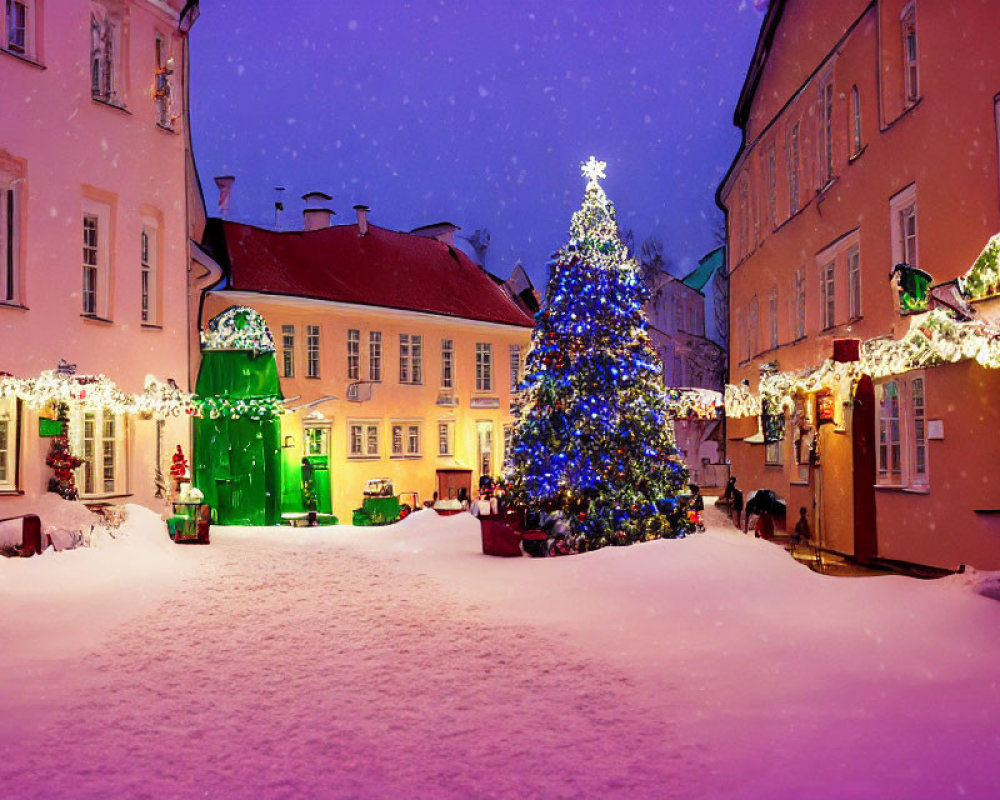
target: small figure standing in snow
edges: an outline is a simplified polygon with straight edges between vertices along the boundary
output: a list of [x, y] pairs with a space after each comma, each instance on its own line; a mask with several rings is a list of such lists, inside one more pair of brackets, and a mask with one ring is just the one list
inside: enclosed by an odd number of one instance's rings
[[464, 486], [459, 490], [457, 498], [460, 503], [463, 510], [468, 510], [470, 506], [469, 497], [468, 492]]
[[808, 542], [811, 536], [811, 531], [807, 516], [807, 511], [806, 507], [800, 507], [800, 517], [795, 526], [789, 541], [789, 551], [794, 555], [796, 549], [802, 542]]

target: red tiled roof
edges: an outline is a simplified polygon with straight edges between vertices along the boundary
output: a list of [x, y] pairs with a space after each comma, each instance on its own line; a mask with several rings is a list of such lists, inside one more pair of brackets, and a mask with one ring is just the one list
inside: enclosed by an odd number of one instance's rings
[[489, 276], [464, 253], [434, 239], [383, 229], [369, 224], [366, 236], [359, 236], [357, 225], [344, 225], [310, 231], [276, 232], [229, 221], [210, 220], [206, 235], [217, 257], [229, 267], [229, 288], [238, 291], [249, 291], [409, 310], [482, 321], [531, 327], [534, 323]]

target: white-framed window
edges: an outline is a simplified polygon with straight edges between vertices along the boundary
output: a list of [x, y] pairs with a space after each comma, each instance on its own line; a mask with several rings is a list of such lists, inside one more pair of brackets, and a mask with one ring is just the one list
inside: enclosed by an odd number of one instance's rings
[[778, 314], [778, 287], [775, 285], [772, 289], [769, 296], [769, 345], [770, 349], [774, 349], [778, 347], [779, 341]]
[[908, 106], [916, 102], [919, 98], [919, 81], [918, 54], [915, 3], [910, 3], [903, 10], [900, 18], [903, 52], [904, 102]]
[[749, 307], [748, 318], [748, 339], [750, 346], [750, 351], [751, 355], [756, 355], [760, 352], [759, 347], [759, 306], [757, 294], [751, 298]]
[[17, 305], [20, 301], [20, 251], [21, 189], [22, 181], [13, 171], [9, 172], [3, 169], [0, 160], [0, 303]]
[[915, 372], [888, 380], [876, 385], [876, 401], [878, 440], [877, 479], [878, 485], [925, 490], [929, 484], [929, 471], [926, 426], [926, 384], [923, 372]]
[[513, 426], [510, 424], [505, 424], [502, 429], [503, 437], [503, 463], [505, 471], [512, 466], [512, 434]]
[[348, 425], [348, 456], [352, 458], [376, 458], [380, 456], [379, 437], [379, 423], [375, 420], [349, 420]]
[[521, 380], [522, 366], [522, 351], [520, 345], [509, 345], [509, 352], [510, 378], [510, 389], [511, 393], [517, 392]]
[[105, 319], [110, 319], [109, 297], [111, 244], [109, 240], [111, 210], [107, 205], [85, 198], [83, 202], [82, 227], [82, 314]]
[[31, 59], [36, 59], [36, 49], [35, 0], [5, 0], [4, 15], [3, 45], [5, 49], [12, 53]]
[[890, 199], [890, 231], [892, 238], [892, 250], [893, 264], [904, 263], [914, 267], [919, 265], [917, 217], [917, 185], [913, 183]]
[[360, 330], [356, 329], [349, 329], [347, 332], [347, 378], [353, 380], [360, 380]]
[[803, 338], [806, 334], [806, 284], [805, 269], [801, 267], [795, 270], [794, 279], [794, 318], [793, 320], [796, 340]]
[[305, 455], [318, 457], [329, 456], [330, 452], [329, 442], [330, 440], [330, 423], [322, 423], [320, 424], [306, 424], [304, 428], [305, 450]]
[[413, 421], [392, 421], [390, 425], [390, 431], [391, 453], [392, 457], [418, 457], [422, 454], [421, 441], [421, 427], [419, 422]]
[[0, 491], [13, 491], [17, 489], [17, 473], [19, 422], [19, 404], [15, 397], [10, 396], [0, 398]]
[[140, 305], [141, 321], [146, 324], [155, 325], [160, 323], [159, 306], [159, 229], [155, 220], [143, 217], [143, 228], [140, 233]]
[[822, 326], [824, 330], [834, 327], [835, 322], [835, 285], [836, 261], [829, 261], [821, 266], [820, 273]]
[[451, 420], [440, 420], [437, 425], [438, 437], [438, 456], [454, 456], [454, 438], [455, 422]]
[[476, 343], [476, 391], [489, 392], [493, 390], [493, 384], [492, 343]]
[[834, 169], [833, 146], [833, 83], [832, 76], [828, 76], [820, 82], [819, 91], [819, 147], [820, 187], [824, 186], [833, 179]]
[[126, 420], [123, 415], [117, 415], [108, 410], [79, 410], [70, 413], [74, 431], [73, 439], [76, 451], [85, 462], [78, 470], [77, 480], [81, 498], [125, 494], [127, 490], [127, 435]]
[[454, 341], [451, 339], [441, 339], [441, 389], [452, 389], [454, 386]]
[[851, 320], [860, 318], [862, 314], [861, 297], [861, 286], [860, 253], [859, 247], [855, 246], [848, 250], [846, 258], [848, 283], [848, 315]]
[[307, 369], [306, 376], [310, 378], [320, 378], [320, 325], [306, 325], [306, 343]]
[[295, 343], [295, 325], [282, 325], [281, 329], [282, 339], [282, 376], [287, 378], [294, 377], [295, 371], [295, 361], [294, 357]]
[[862, 116], [859, 89], [855, 84], [851, 91], [852, 137], [852, 155], [856, 155], [860, 153], [863, 145], [862, 134]]
[[121, 81], [121, 20], [110, 12], [104, 5], [94, 2], [91, 6], [91, 45], [90, 66], [92, 99], [118, 106], [124, 105]]
[[382, 335], [380, 331], [370, 331], [369, 336], [369, 379], [374, 382], [381, 382], [382, 378]]
[[410, 384], [417, 385], [422, 384], [422, 336], [409, 334], [399, 334], [399, 351], [400, 357], [399, 380], [400, 384]]
[[493, 476], [493, 422], [484, 420], [476, 422], [477, 456], [477, 465], [479, 469], [480, 476], [484, 475], [489, 476]]
[[787, 148], [787, 163], [789, 194], [789, 214], [794, 215], [799, 209], [799, 172], [800, 156], [799, 123], [795, 123], [790, 127]]

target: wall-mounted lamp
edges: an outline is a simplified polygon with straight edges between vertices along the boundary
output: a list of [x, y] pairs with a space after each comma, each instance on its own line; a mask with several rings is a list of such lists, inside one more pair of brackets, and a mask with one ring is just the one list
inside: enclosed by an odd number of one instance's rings
[[294, 437], [291, 435], [286, 435], [284, 438], [284, 442], [282, 446], [284, 448], [293, 448], [295, 445]]

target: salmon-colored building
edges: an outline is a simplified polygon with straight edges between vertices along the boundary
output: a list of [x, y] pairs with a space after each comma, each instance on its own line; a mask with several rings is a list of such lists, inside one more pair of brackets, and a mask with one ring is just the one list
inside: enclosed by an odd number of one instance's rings
[[[731, 297], [731, 334], [728, 451], [740, 489], [770, 488], [787, 501], [790, 520], [805, 506], [819, 546], [863, 559], [877, 558], [954, 569], [963, 564], [1000, 569], [1000, 463], [992, 445], [1000, 420], [1000, 373], [969, 360], [914, 370], [912, 359], [896, 368], [870, 355], [919, 328], [930, 342], [937, 324], [919, 304], [904, 307], [890, 273], [897, 264], [908, 265], [902, 271], [941, 285], [967, 272], [1000, 225], [998, 126], [1000, 116], [1000, 54], [994, 35], [1000, 24], [1000, 4], [989, 2], [942, 3], [922, 0], [774, 0], [768, 10], [734, 117], [744, 140], [717, 197], [726, 211]], [[972, 316], [992, 316], [991, 301], [973, 298]], [[770, 387], [761, 418], [758, 387]], [[952, 291], [953, 307], [965, 303]]]
[[454, 245], [455, 226], [445, 222], [406, 233], [371, 225], [366, 207], [357, 205], [355, 224], [331, 226], [330, 196], [315, 192], [305, 196], [304, 230], [279, 232], [221, 219], [208, 220], [204, 245], [224, 271], [225, 279], [205, 296], [202, 324], [232, 305], [248, 306], [262, 314], [275, 341], [278, 373], [288, 412], [281, 418], [283, 509], [301, 509], [301, 489], [295, 468], [305, 457], [329, 474], [319, 482], [319, 509], [330, 508], [342, 523], [350, 523], [368, 480], [388, 478], [405, 500], [455, 497], [462, 487], [474, 497], [481, 476], [496, 477], [503, 471], [506, 438], [512, 421], [511, 410], [534, 323], [527, 305], [516, 294], [530, 287], [509, 287], [493, 278]]
[[[136, 502], [158, 507], [171, 450], [189, 439], [187, 417], [156, 421], [158, 405], [146, 390], [148, 374], [186, 389], [188, 356], [188, 243], [192, 230], [187, 197], [200, 198], [189, 159], [187, 100], [188, 31], [198, 13], [198, 3], [171, 0], [9, 0], [0, 11], [0, 259], [0, 372], [8, 374], [0, 380], [0, 517], [31, 511], [53, 473], [44, 461], [51, 442], [38, 418], [53, 415], [55, 398], [68, 399], [70, 446], [86, 462], [75, 475], [82, 500], [93, 504]], [[77, 367], [36, 382], [62, 360]]]

